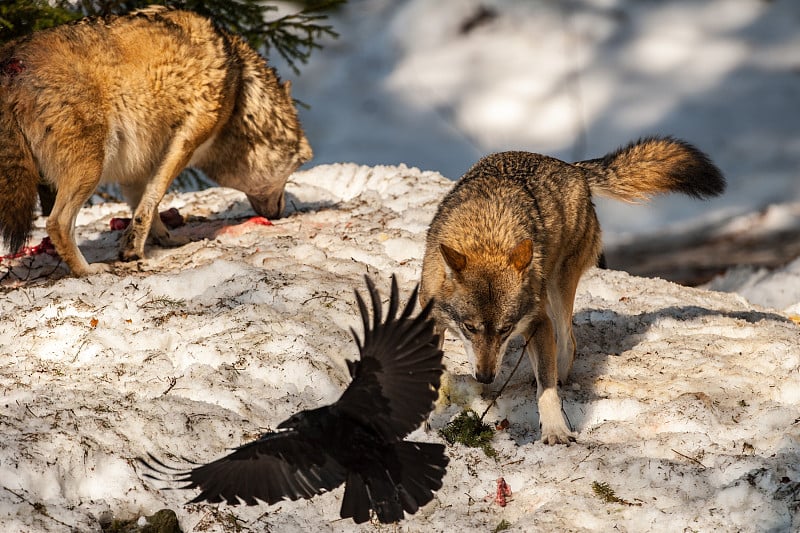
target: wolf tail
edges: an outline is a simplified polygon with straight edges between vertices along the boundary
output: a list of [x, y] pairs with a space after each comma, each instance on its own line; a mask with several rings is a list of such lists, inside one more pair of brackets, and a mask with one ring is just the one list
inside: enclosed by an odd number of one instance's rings
[[679, 192], [694, 197], [703, 199], [721, 194], [725, 188], [725, 180], [720, 171], [711, 161], [707, 155], [688, 143], [671, 137], [648, 137], [632, 143], [601, 158], [577, 162], [573, 164], [588, 170], [587, 179], [593, 193], [631, 202], [643, 200], [660, 193]]
[[17, 252], [26, 242], [31, 232], [38, 198], [37, 187], [39, 180], [39, 174], [29, 146], [7, 102], [3, 102], [2, 87], [0, 87], [0, 138], [0, 231], [5, 245], [12, 252]]

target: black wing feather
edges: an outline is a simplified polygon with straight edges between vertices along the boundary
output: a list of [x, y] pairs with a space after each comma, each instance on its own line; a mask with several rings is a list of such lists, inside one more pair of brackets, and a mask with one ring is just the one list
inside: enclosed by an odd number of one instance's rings
[[372, 510], [385, 523], [402, 520], [404, 511], [412, 514], [432, 499], [434, 491], [440, 488], [448, 461], [442, 445], [401, 441], [426, 418], [436, 398], [442, 372], [442, 353], [430, 314], [431, 302], [412, 319], [418, 292], [418, 285], [398, 317], [400, 299], [396, 278], [392, 276], [391, 294], [385, 321], [379, 294], [370, 278], [366, 279], [372, 310], [372, 321], [365, 301], [356, 290], [356, 299], [364, 330], [363, 342], [352, 329], [360, 354], [360, 360], [346, 362], [353, 380], [337, 402], [331, 406], [298, 413], [277, 426], [288, 430], [267, 433], [218, 460], [183, 471], [173, 469], [151, 455], [150, 462], [140, 459], [143, 464], [162, 477], [146, 473], [149, 478], [186, 483], [181, 488], [201, 490], [191, 503], [204, 501], [254, 505], [261, 501], [272, 504], [284, 499], [310, 498], [346, 483], [340, 515], [360, 523], [368, 521]]
[[370, 328], [369, 314], [361, 297], [356, 291], [356, 298], [365, 328], [363, 344], [356, 335], [361, 357], [358, 365], [349, 365], [353, 381], [333, 407], [346, 413], [360, 422], [374, 428], [388, 441], [401, 439], [421, 424], [431, 410], [436, 397], [442, 371], [442, 352], [438, 348], [438, 336], [434, 333], [429, 304], [414, 319], [410, 318], [416, 302], [415, 296], [409, 300], [399, 317], [395, 317], [399, 299], [396, 280], [393, 275], [389, 312], [383, 322], [380, 298], [371, 280], [366, 278], [371, 297], [373, 321]]
[[405, 511], [413, 515], [418, 508], [423, 506], [433, 499], [433, 493], [442, 487], [443, 479], [449, 460], [445, 453], [445, 448], [442, 444], [411, 442], [406, 441], [396, 444], [396, 450], [402, 469], [399, 486]]
[[371, 501], [362, 477], [356, 473], [352, 472], [348, 475], [340, 512], [340, 517], [344, 519], [348, 518], [352, 518], [355, 523], [362, 523], [367, 521], [370, 517]]
[[[173, 477], [170, 481], [185, 482], [184, 489], [200, 488], [202, 492], [189, 503], [207, 502], [216, 503], [224, 501], [232, 505], [238, 504], [240, 499], [248, 505], [255, 505], [260, 500], [270, 504], [286, 499], [293, 500], [310, 497], [336, 488], [345, 480], [346, 470], [328, 454], [309, 443], [294, 430], [266, 434], [257, 440], [238, 448], [230, 454], [213, 462], [184, 471], [165, 472], [140, 459], [150, 470]], [[163, 469], [173, 470], [150, 454], [150, 459]], [[155, 479], [168, 480], [151, 475], [147, 476]]]

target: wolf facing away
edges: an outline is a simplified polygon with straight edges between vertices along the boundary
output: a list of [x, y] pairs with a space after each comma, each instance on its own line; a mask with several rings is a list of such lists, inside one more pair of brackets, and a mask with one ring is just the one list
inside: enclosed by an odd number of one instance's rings
[[157, 216], [158, 205], [174, 178], [187, 166], [198, 168], [219, 184], [245, 192], [255, 212], [266, 217], [280, 217], [283, 207], [286, 178], [313, 155], [297, 117], [288, 81], [281, 83], [273, 69], [242, 39], [216, 27], [209, 19], [190, 12], [151, 6], [124, 16], [86, 19], [33, 34], [0, 47], [0, 230], [6, 245], [14, 252], [23, 246], [31, 231], [40, 178], [58, 190], [46, 229], [56, 249], [75, 275], [86, 275], [108, 270], [108, 264], [88, 264], [75, 242], [74, 227], [79, 209], [101, 183], [118, 182], [133, 212], [133, 221], [122, 237], [120, 256], [122, 260], [142, 259], [148, 234], [161, 246], [180, 245]]
[[478, 382], [492, 383], [511, 337], [522, 335], [535, 374], [542, 441], [548, 444], [565, 443], [576, 439], [563, 414], [556, 382], [567, 383], [577, 347], [572, 329], [572, 314], [577, 285], [583, 272], [596, 263], [601, 249], [601, 234], [592, 201], [593, 193], [631, 202], [659, 193], [679, 192], [702, 199], [723, 193], [725, 178], [706, 155], [687, 143], [670, 137], [643, 139], [598, 159], [569, 163], [539, 154], [518, 151], [498, 153], [482, 158], [465, 174], [441, 202], [429, 228], [423, 262], [420, 295], [422, 306], [432, 300], [438, 334], [450, 329], [463, 343]]

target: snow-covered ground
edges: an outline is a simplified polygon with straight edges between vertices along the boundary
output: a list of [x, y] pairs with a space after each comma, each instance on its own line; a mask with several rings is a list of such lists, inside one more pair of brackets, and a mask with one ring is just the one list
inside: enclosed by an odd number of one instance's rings
[[800, 3], [795, 0], [679, 0], [657, 1], [625, 0], [351, 0], [331, 18], [341, 37], [315, 53], [294, 82], [294, 95], [312, 107], [300, 113], [315, 153], [314, 163], [405, 164], [438, 171], [454, 180], [481, 156], [494, 151], [522, 149], [574, 160], [599, 156], [642, 135], [671, 134], [694, 143], [710, 155], [730, 181], [726, 195], [705, 204], [677, 196], [660, 199], [645, 208], [598, 200], [601, 219], [608, 243], [693, 218], [739, 214], [777, 202], [800, 200], [800, 31]]
[[[597, 156], [644, 134], [674, 134], [706, 150], [730, 180], [727, 195], [706, 203], [670, 196], [642, 208], [597, 201], [607, 243], [618, 243], [671, 226], [666, 236], [690, 228], [746, 224], [750, 213], [774, 202], [792, 202], [762, 212], [786, 215], [800, 198], [800, 74], [800, 3], [790, 0], [683, 1], [587, 0], [556, 2], [541, 0], [351, 0], [332, 19], [341, 37], [315, 53], [300, 77], [294, 77], [294, 95], [313, 107], [300, 113], [316, 155], [312, 165], [345, 161], [388, 166], [322, 165], [294, 175], [288, 189], [289, 215], [270, 226], [239, 224], [252, 213], [243, 195], [225, 188], [170, 196], [162, 203], [192, 217], [180, 231], [196, 241], [177, 249], [150, 248], [150, 258], [89, 279], [68, 278], [55, 259], [45, 255], [1, 263], [0, 307], [0, 531], [95, 531], [110, 520], [136, 518], [166, 507], [177, 511], [184, 531], [390, 531], [392, 527], [338, 521], [342, 489], [311, 500], [250, 508], [183, 504], [192, 494], [166, 490], [144, 477], [133, 459], [146, 453], [208, 461], [272, 428], [294, 411], [334, 401], [348, 383], [344, 359], [357, 354], [347, 329], [358, 324], [352, 289], [363, 289], [363, 274], [372, 275], [385, 295], [393, 272], [407, 296], [418, 279], [425, 232], [436, 205], [453, 180], [486, 152], [522, 148], [571, 160]], [[579, 354], [571, 382], [563, 390], [565, 411], [580, 436], [570, 447], [541, 445], [531, 368], [525, 359], [487, 419], [511, 422], [494, 440], [498, 460], [459, 445], [448, 447], [449, 471], [433, 502], [398, 526], [400, 531], [492, 531], [505, 520], [513, 531], [800, 531], [800, 259], [773, 273], [743, 266], [708, 284], [718, 293], [610, 271], [591, 270], [579, 286], [575, 317]], [[461, 344], [449, 338], [445, 345], [447, 371], [430, 432], [415, 431], [412, 440], [441, 441], [436, 431], [466, 405], [482, 413], [500, 385], [483, 388], [470, 377]], [[118, 234], [107, 229], [111, 216], [130, 216], [122, 204], [104, 203], [81, 211], [77, 232], [88, 261], [115, 259]], [[492, 502], [499, 476], [508, 482], [514, 495], [504, 508]], [[594, 482], [605, 483], [626, 503], [605, 503], [591, 489]], [[500, 383], [508, 375], [521, 347], [510, 349]], [[39, 218], [33, 244], [45, 235]]]
[[[438, 174], [405, 167], [368, 167], [340, 164], [319, 166], [293, 176], [289, 188], [290, 215], [271, 226], [235, 225], [252, 213], [243, 195], [225, 188], [169, 196], [161, 208], [178, 207], [190, 222], [178, 230], [201, 240], [176, 249], [149, 248], [150, 258], [86, 280], [64, 277], [54, 258], [43, 255], [17, 261], [0, 293], [0, 531], [97, 531], [113, 518], [130, 519], [167, 507], [177, 511], [184, 531], [394, 531], [394, 527], [368, 524], [359, 527], [337, 518], [343, 489], [308, 500], [248, 508], [182, 504], [193, 495], [146, 480], [133, 458], [151, 452], [166, 459], [182, 456], [204, 463], [274, 427], [293, 412], [334, 401], [348, 382], [344, 360], [358, 353], [347, 329], [358, 324], [353, 288], [363, 289], [363, 274], [371, 275], [386, 296], [391, 272], [397, 274], [405, 297], [418, 279], [426, 227], [450, 181]], [[510, 427], [494, 436], [497, 460], [458, 444], [447, 449], [451, 465], [432, 503], [399, 525], [397, 531], [492, 531], [505, 520], [511, 531], [797, 531], [800, 523], [800, 299], [781, 310], [753, 306], [737, 295], [689, 288], [612, 271], [592, 270], [579, 286], [575, 318], [579, 353], [571, 381], [563, 390], [565, 412], [578, 432], [578, 441], [570, 446], [544, 446], [540, 441], [531, 367], [525, 359], [486, 420], [508, 419]], [[447, 373], [430, 431], [415, 430], [413, 440], [441, 441], [436, 431], [466, 405], [481, 413], [500, 385], [484, 390], [470, 377], [461, 345], [450, 338], [445, 344]], [[78, 236], [89, 261], [114, 259], [117, 234], [106, 229], [111, 216], [127, 216], [123, 204], [107, 203], [81, 211]], [[514, 495], [504, 508], [492, 501], [500, 476], [510, 485]], [[593, 483], [606, 483], [624, 503], [604, 503], [592, 489]], [[508, 375], [520, 349], [510, 349], [500, 383]], [[40, 218], [34, 241], [44, 235]]]

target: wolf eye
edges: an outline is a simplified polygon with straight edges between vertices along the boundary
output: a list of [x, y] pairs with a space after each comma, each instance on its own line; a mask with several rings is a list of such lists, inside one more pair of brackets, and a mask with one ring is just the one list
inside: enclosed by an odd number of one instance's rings
[[465, 323], [462, 323], [463, 326], [468, 332], [473, 334], [477, 332], [477, 328], [474, 324], [463, 322]]
[[498, 328], [498, 333], [501, 335], [507, 335], [512, 330], [512, 326], [511, 325], [507, 325], [509, 326], [506, 326]]

